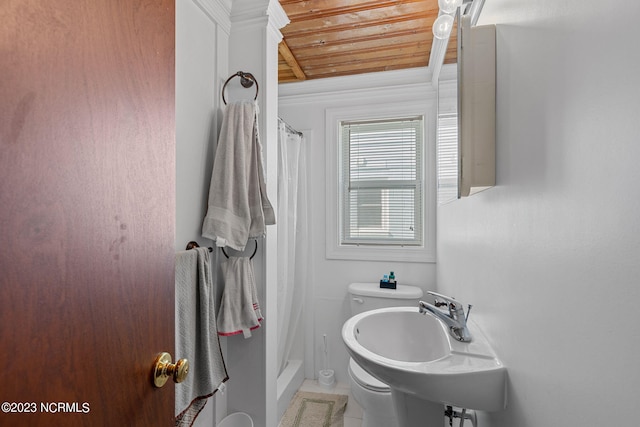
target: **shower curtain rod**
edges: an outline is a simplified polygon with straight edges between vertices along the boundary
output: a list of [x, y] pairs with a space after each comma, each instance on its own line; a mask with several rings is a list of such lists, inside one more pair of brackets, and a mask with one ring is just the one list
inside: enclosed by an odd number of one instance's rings
[[303, 133], [295, 129], [282, 119], [278, 117], [278, 120], [284, 124], [287, 130], [302, 137], [303, 135]]

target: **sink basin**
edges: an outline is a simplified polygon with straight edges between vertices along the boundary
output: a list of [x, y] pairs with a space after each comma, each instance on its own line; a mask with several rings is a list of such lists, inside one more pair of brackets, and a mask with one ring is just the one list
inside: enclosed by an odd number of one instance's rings
[[393, 393], [402, 393], [421, 400], [476, 410], [495, 411], [504, 409], [506, 402], [506, 368], [498, 359], [479, 329], [473, 322], [467, 323], [473, 339], [468, 344], [451, 339], [446, 325], [429, 313], [420, 314], [417, 307], [391, 307], [364, 312], [349, 319], [344, 325], [342, 331], [343, 339], [352, 358], [365, 370], [391, 387]]
[[418, 309], [402, 310], [396, 310], [384, 309], [373, 312], [361, 317], [355, 324], [355, 331], [354, 335], [357, 343], [374, 355], [380, 356], [379, 360], [385, 359], [406, 362], [425, 362], [440, 359], [449, 354], [449, 344], [446, 334], [442, 334], [442, 326], [438, 320], [432, 316], [426, 317], [418, 313]]

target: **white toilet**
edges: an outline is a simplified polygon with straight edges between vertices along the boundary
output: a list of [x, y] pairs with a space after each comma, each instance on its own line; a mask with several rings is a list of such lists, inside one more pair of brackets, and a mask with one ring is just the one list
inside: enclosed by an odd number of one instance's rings
[[[393, 406], [391, 392], [389, 386], [370, 375], [351, 358], [348, 367], [351, 391], [354, 399], [359, 403], [363, 410], [362, 427], [399, 427]], [[424, 295], [419, 287], [404, 285], [397, 285], [397, 289], [390, 289], [380, 288], [378, 283], [351, 283], [348, 288], [351, 300], [351, 316], [370, 310], [395, 306], [417, 306], [420, 299]]]

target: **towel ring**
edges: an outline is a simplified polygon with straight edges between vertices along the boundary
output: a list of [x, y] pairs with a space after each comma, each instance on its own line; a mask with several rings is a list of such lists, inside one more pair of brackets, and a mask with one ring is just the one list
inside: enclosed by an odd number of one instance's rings
[[247, 73], [240, 71], [230, 76], [225, 82], [222, 89], [222, 98], [225, 105], [227, 105], [224, 92], [227, 85], [234, 77], [241, 77], [241, 85], [245, 88], [250, 88], [255, 82], [256, 88], [256, 93], [253, 101], [257, 100], [259, 90], [259, 86], [257, 80], [251, 73]]
[[[258, 247], [258, 243], [257, 240], [258, 239], [254, 240], [255, 244], [255, 246], [254, 250], [252, 254], [249, 258], [249, 259], [253, 259], [253, 258], [257, 252]], [[221, 247], [221, 249], [226, 258], [229, 258], [228, 254], [225, 251], [223, 247]]]
[[[199, 247], [199, 244], [195, 241], [191, 241], [187, 244], [186, 249], [186, 250], [190, 250]], [[208, 246], [208, 251], [211, 252], [213, 252], [213, 248], [209, 247]]]

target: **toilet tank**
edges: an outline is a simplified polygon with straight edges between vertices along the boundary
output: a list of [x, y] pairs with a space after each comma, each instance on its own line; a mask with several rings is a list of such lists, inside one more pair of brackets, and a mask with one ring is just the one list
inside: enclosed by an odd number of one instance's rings
[[351, 316], [367, 311], [380, 308], [399, 306], [417, 306], [418, 302], [423, 295], [422, 289], [416, 286], [404, 285], [397, 285], [397, 289], [392, 289], [380, 288], [379, 283], [351, 283], [348, 288], [350, 296]]

